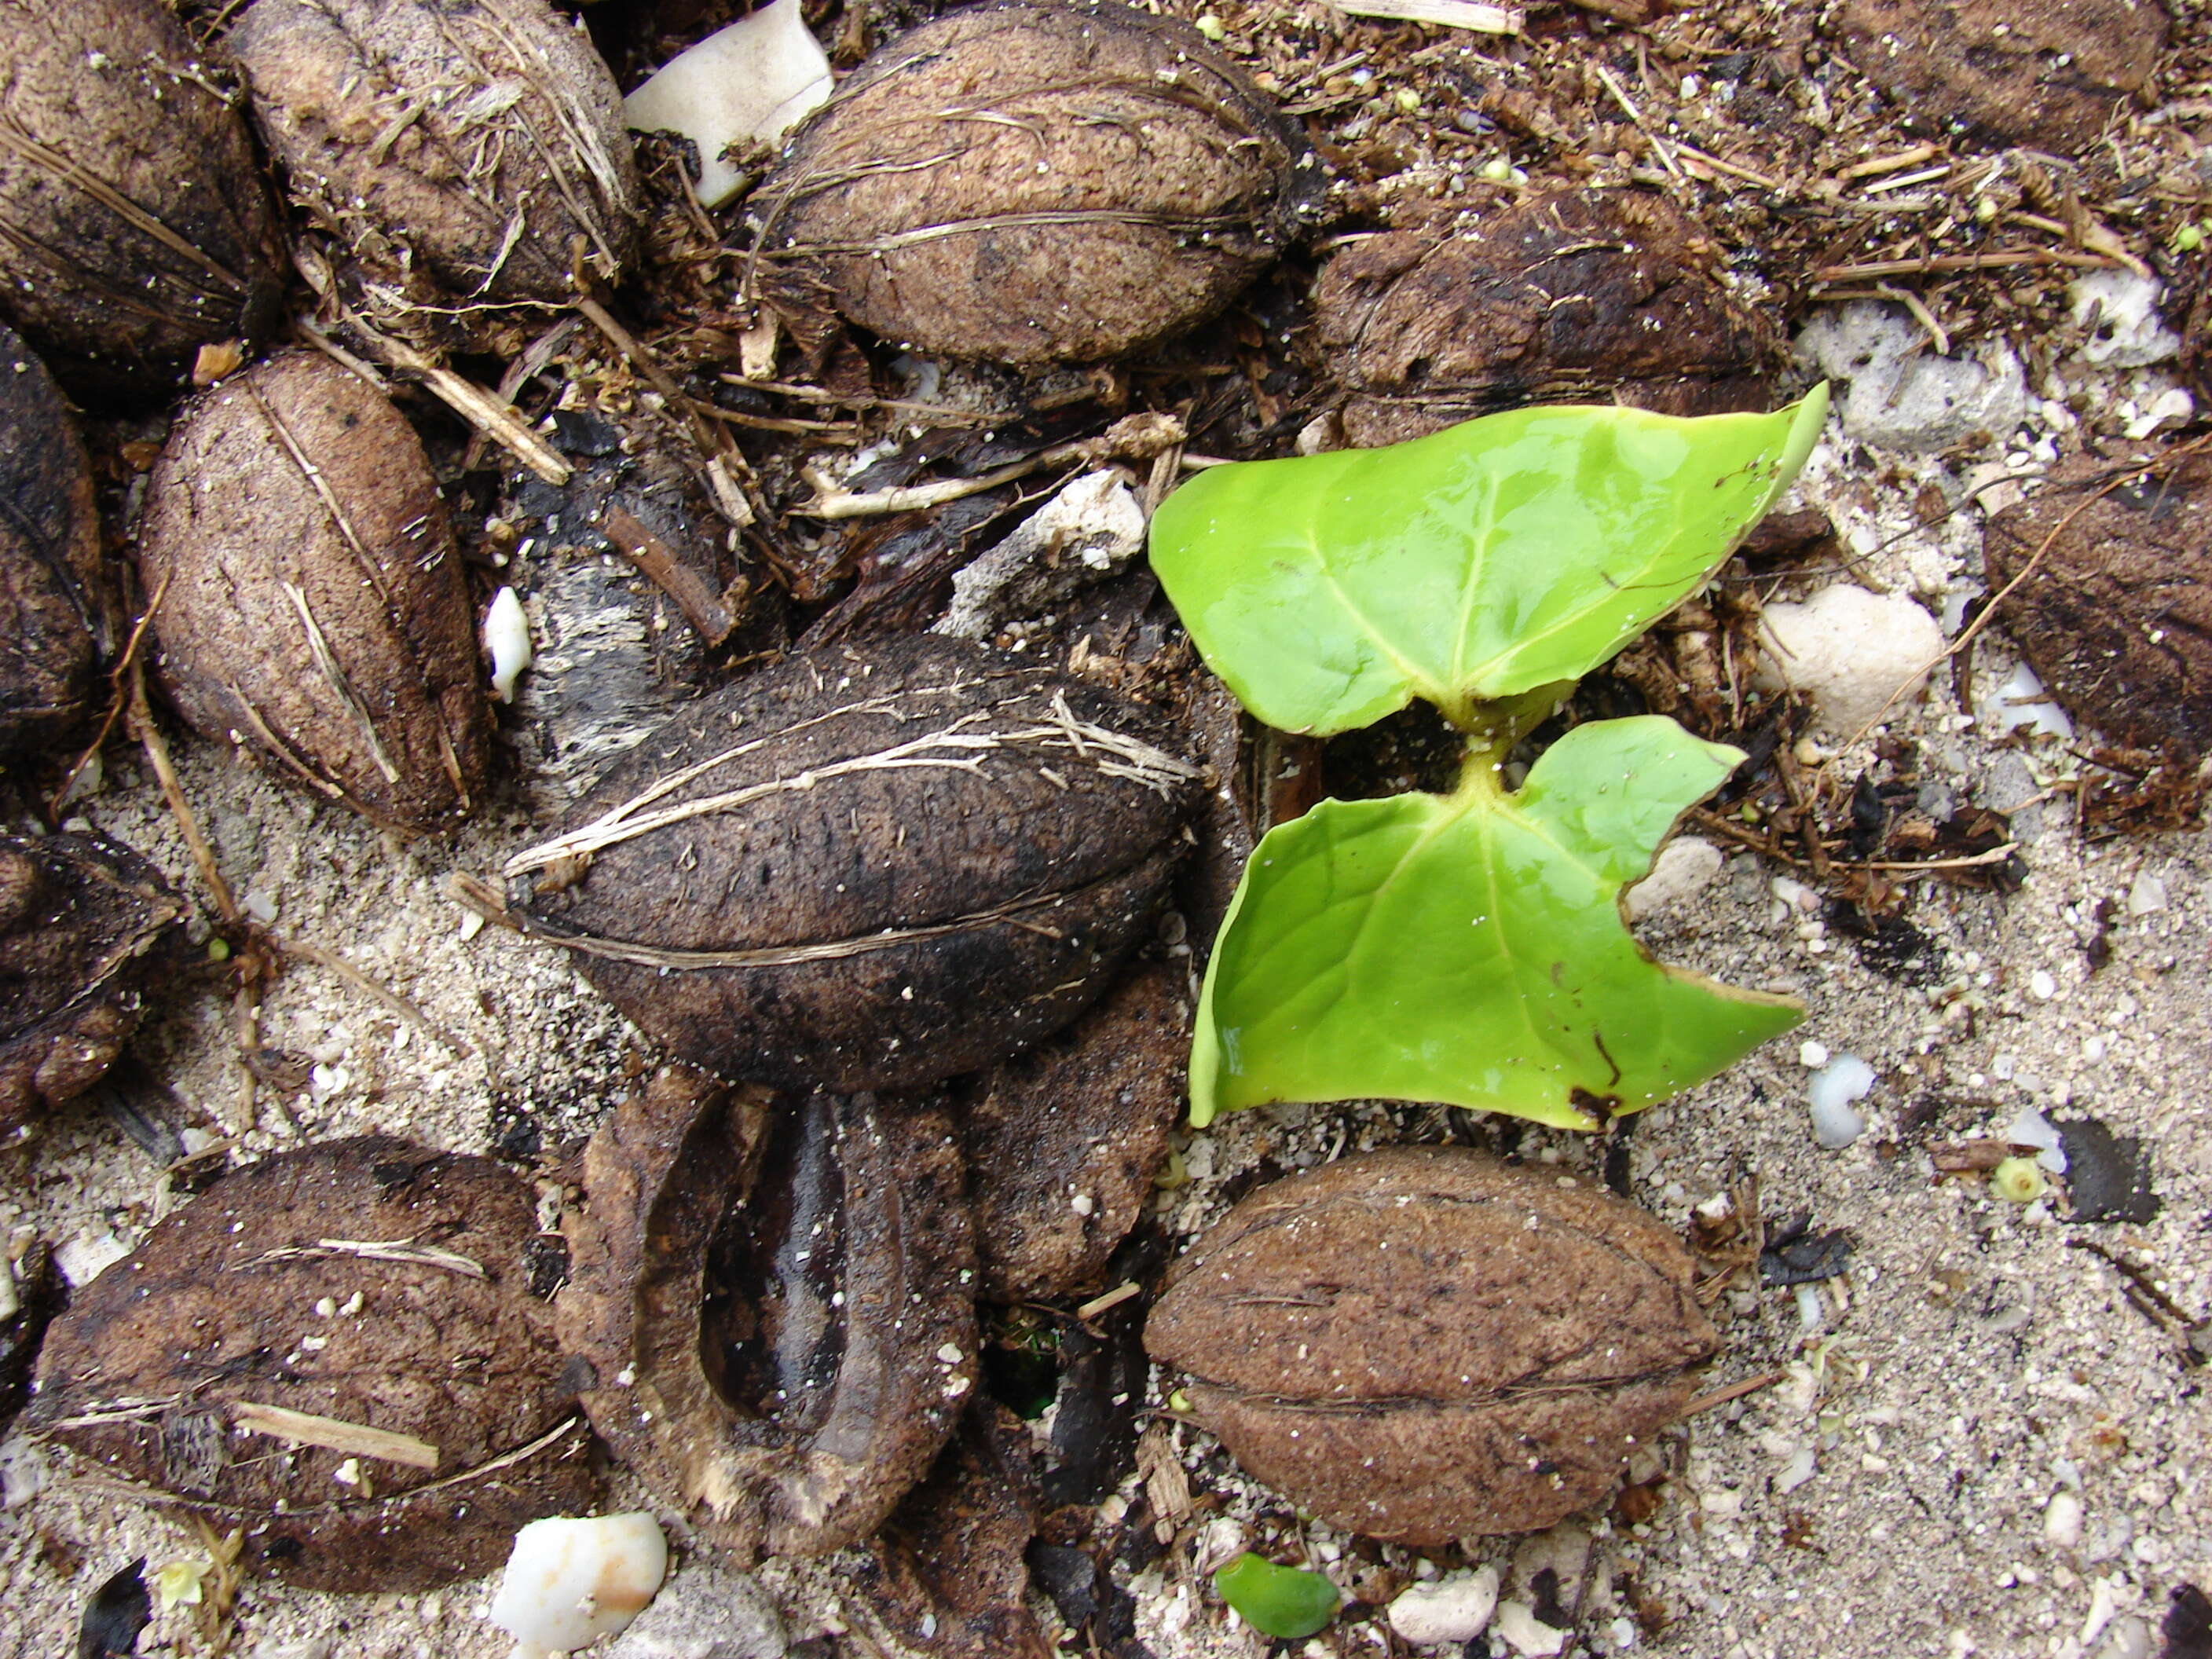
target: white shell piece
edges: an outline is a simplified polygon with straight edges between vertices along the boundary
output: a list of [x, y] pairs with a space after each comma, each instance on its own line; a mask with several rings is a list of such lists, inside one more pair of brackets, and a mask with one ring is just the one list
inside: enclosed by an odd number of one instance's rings
[[700, 173], [695, 185], [702, 204], [712, 209], [728, 200], [741, 183], [741, 173], [723, 158], [728, 147], [749, 140], [771, 145], [799, 120], [828, 100], [832, 79], [826, 54], [803, 24], [799, 0], [775, 0], [772, 3], [708, 37], [672, 60], [624, 100], [625, 123], [635, 131], [673, 131], [696, 145]]
[[654, 1598], [667, 1568], [667, 1549], [660, 1528], [651, 1514], [637, 1512], [590, 1518], [550, 1518], [530, 1522], [520, 1530], [489, 1614], [491, 1622], [517, 1639], [516, 1659], [544, 1659], [544, 1656], [568, 1653], [623, 1629]]
[[502, 586], [495, 594], [488, 612], [483, 629], [484, 646], [492, 663], [491, 685], [495, 696], [501, 703], [512, 703], [519, 675], [531, 667], [535, 658], [528, 622], [514, 589]]
[[1877, 1075], [1868, 1063], [1854, 1054], [1839, 1054], [1809, 1079], [1808, 1091], [1814, 1128], [1820, 1145], [1832, 1151], [1851, 1145], [1864, 1131], [1864, 1120], [1852, 1104], [1872, 1091]]

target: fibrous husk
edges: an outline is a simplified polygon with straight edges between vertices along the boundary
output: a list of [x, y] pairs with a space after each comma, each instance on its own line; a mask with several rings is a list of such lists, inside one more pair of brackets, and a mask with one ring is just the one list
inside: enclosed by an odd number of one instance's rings
[[469, 596], [438, 487], [416, 436], [386, 396], [353, 374], [313, 352], [277, 356], [204, 394], [175, 427], [149, 481], [139, 554], [145, 590], [163, 595], [155, 619], [161, 682], [181, 715], [204, 736], [243, 745], [276, 770], [379, 823], [410, 833], [442, 828], [467, 813], [484, 793], [491, 729]]
[[583, 1204], [567, 1217], [572, 1278], [557, 1299], [562, 1345], [581, 1362], [578, 1377], [593, 1426], [648, 1485], [743, 1567], [764, 1554], [814, 1554], [855, 1542], [874, 1530], [937, 1456], [974, 1388], [977, 1362], [970, 1233], [957, 1151], [945, 1115], [925, 1102], [817, 1096], [766, 1103], [672, 1068], [617, 1110], [585, 1152]]
[[102, 564], [89, 459], [59, 391], [40, 362], [12, 331], [0, 326], [0, 430], [9, 435], [0, 450], [0, 759], [38, 760], [81, 727], [97, 705], [97, 661], [112, 642], [112, 586]]
[[557, 836], [519, 855], [506, 866], [525, 928], [577, 951], [580, 972], [643, 1029], [683, 1057], [726, 1074], [789, 1086], [844, 1090], [917, 1087], [992, 1063], [1068, 1021], [1097, 996], [1141, 938], [1164, 891], [1200, 777], [1141, 708], [1100, 688], [962, 641], [917, 638], [801, 654], [702, 699], [665, 726], [578, 804]]
[[1910, 123], [1972, 126], [2020, 143], [2082, 152], [2147, 89], [2170, 33], [2170, 15], [2158, 0], [1845, 0], [1833, 20], [1837, 37], [1856, 68], [1898, 101]]
[[1146, 1348], [1157, 1362], [1185, 1372], [1190, 1417], [1216, 1433], [1249, 1473], [1334, 1526], [1418, 1546], [1545, 1528], [1610, 1491], [1629, 1449], [1680, 1414], [1691, 1397], [1691, 1373], [1720, 1343], [1693, 1295], [1694, 1263], [1679, 1240], [1649, 1214], [1592, 1185], [1565, 1185], [1552, 1167], [1516, 1167], [1459, 1147], [1399, 1147], [1355, 1156], [1263, 1188], [1239, 1204], [1174, 1266], [1146, 1329]]
[[[2194, 758], [2212, 749], [2212, 463], [2149, 452], [2103, 460], [2078, 457], [2063, 465], [2042, 491], [1991, 516], [1984, 544], [1991, 590], [2026, 579], [2001, 602], [1999, 615], [2036, 673], [2073, 715], [2124, 741]], [[2084, 499], [2118, 478], [2118, 486], [2097, 499]], [[2147, 470], [2129, 477], [2130, 459]]]
[[104, 1074], [140, 1023], [147, 990], [174, 969], [185, 908], [153, 866], [131, 849], [97, 835], [67, 833], [42, 838], [0, 837], [0, 1131], [10, 1131], [88, 1089]]
[[343, 248], [342, 276], [370, 323], [426, 337], [477, 342], [516, 308], [559, 306], [593, 283], [618, 282], [635, 250], [637, 185], [632, 150], [612, 76], [584, 34], [541, 0], [258, 0], [231, 31], [229, 43], [248, 78], [254, 117], [295, 197]]
[[683, 707], [726, 676], [722, 665], [786, 643], [781, 590], [756, 579], [729, 546], [729, 525], [684, 464], [665, 428], [644, 416], [560, 410], [556, 441], [574, 470], [565, 485], [556, 487], [516, 465], [503, 477], [497, 514], [515, 550], [505, 573], [529, 612], [536, 661], [521, 681], [510, 734], [536, 805], [550, 817], [564, 811], [609, 768]]
[[1002, 0], [924, 23], [875, 52], [801, 128], [763, 193], [761, 253], [771, 298], [803, 310], [825, 302], [878, 336], [919, 349], [1024, 366], [1106, 360], [1170, 337], [1217, 311], [1279, 252], [1317, 204], [1323, 179], [1311, 150], [1267, 100], [1188, 25], [1115, 3], [1059, 4]]
[[536, 1200], [530, 1187], [495, 1164], [374, 1135], [284, 1152], [233, 1175], [155, 1227], [134, 1254], [85, 1286], [50, 1331], [25, 1425], [149, 1498], [242, 1526], [246, 1558], [302, 1586], [343, 1590], [419, 1589], [489, 1571], [527, 1519], [581, 1509], [593, 1496], [582, 1420], [564, 1389], [550, 1310], [527, 1291]]
[[1452, 232], [1394, 231], [1359, 240], [1332, 258], [1318, 277], [1314, 300], [1322, 355], [1350, 398], [1343, 416], [1346, 438], [1356, 447], [1378, 446], [1418, 436], [1484, 413], [1530, 404], [1614, 401], [1678, 416], [1765, 409], [1780, 360], [1780, 329], [1736, 299], [1710, 270], [1713, 246], [1695, 222], [1666, 199], [1640, 191], [1564, 191], [1533, 198], [1475, 225]]
[[1028, 1426], [994, 1400], [974, 1401], [930, 1474], [907, 1497], [869, 1546], [853, 1577], [858, 1595], [845, 1601], [845, 1610], [890, 1637], [894, 1644], [939, 1659], [1050, 1659], [1057, 1651], [1030, 1605], [1030, 1571], [1025, 1558], [1042, 1503]]
[[217, 71], [158, 0], [75, 0], [63, 6], [0, 0], [0, 313], [27, 337], [73, 390], [102, 396], [167, 391], [191, 368], [201, 346], [240, 337], [257, 340], [275, 319], [287, 266], [281, 230], [242, 120], [214, 85]]
[[1190, 1040], [1190, 1002], [1185, 974], [1176, 964], [1142, 963], [1073, 1025], [966, 1082], [958, 1116], [971, 1170], [970, 1200], [975, 1215], [981, 1289], [990, 1299], [1008, 1304], [1080, 1295], [1103, 1289], [1109, 1259], [1142, 1213], [1186, 1099], [1185, 1070]]

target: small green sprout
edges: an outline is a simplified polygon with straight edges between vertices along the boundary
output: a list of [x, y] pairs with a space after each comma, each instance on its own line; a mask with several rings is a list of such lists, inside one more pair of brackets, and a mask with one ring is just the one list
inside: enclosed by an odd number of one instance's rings
[[2015, 1204], [2027, 1205], [2045, 1195], [2049, 1191], [2049, 1182], [2034, 1158], [2023, 1157], [2009, 1157], [2000, 1162], [1990, 1174], [1990, 1188], [2001, 1197]]
[[1324, 1576], [1309, 1571], [1277, 1565], [1255, 1553], [1247, 1552], [1213, 1574], [1213, 1585], [1222, 1599], [1253, 1628], [1271, 1638], [1297, 1639], [1314, 1635], [1335, 1618], [1342, 1601], [1335, 1586]]
[[1152, 566], [1206, 661], [1253, 714], [1279, 729], [1326, 737], [1371, 725], [1419, 699], [1434, 705], [1467, 744], [1455, 792], [1321, 805], [1267, 834], [1249, 860], [1207, 967], [1189, 1069], [1194, 1125], [1240, 1106], [1381, 1097], [1455, 1103], [1586, 1130], [1703, 1080], [1802, 1018], [1800, 1005], [1653, 963], [1627, 930], [1619, 904], [1681, 814], [1718, 787], [1743, 757], [1656, 716], [1592, 722], [1552, 744], [1516, 792], [1504, 787], [1506, 757], [1588, 674], [1706, 581], [1794, 478], [1820, 431], [1827, 401], [1825, 388], [1775, 415], [1677, 419], [1623, 408], [1542, 407], [1486, 417], [1392, 447], [1213, 467], [1164, 503], [1151, 528]]
[[179, 1606], [196, 1606], [203, 1602], [204, 1581], [212, 1569], [212, 1564], [204, 1559], [181, 1559], [165, 1563], [154, 1575], [154, 1587], [159, 1607], [165, 1612]]

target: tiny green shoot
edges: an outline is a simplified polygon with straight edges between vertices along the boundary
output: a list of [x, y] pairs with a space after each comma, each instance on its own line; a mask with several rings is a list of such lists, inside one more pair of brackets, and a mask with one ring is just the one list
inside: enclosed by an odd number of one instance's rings
[[1253, 1628], [1271, 1638], [1297, 1639], [1314, 1635], [1335, 1618], [1342, 1601], [1335, 1586], [1324, 1576], [1309, 1571], [1277, 1565], [1255, 1553], [1247, 1552], [1213, 1574], [1213, 1585], [1222, 1599]]
[[1506, 757], [1574, 687], [1711, 576], [1796, 475], [1821, 428], [1827, 400], [1821, 389], [1775, 415], [1674, 418], [1620, 408], [1547, 407], [1488, 416], [1397, 447], [1212, 468], [1161, 506], [1152, 527], [1152, 562], [1201, 654], [1253, 714], [1279, 729], [1325, 736], [1362, 728], [1420, 698], [1433, 704], [1467, 742], [1461, 782], [1453, 793], [1322, 805], [1269, 832], [1253, 854], [1217, 941], [1201, 995], [1191, 1065], [1192, 1122], [1239, 1106], [1376, 1097], [1444, 1102], [1588, 1129], [1703, 1080], [1802, 1018], [1798, 1004], [1653, 963], [1626, 929], [1619, 905], [1682, 812], [1715, 790], [1743, 757], [1655, 716], [1577, 726], [1540, 757], [1517, 792], [1504, 787]]

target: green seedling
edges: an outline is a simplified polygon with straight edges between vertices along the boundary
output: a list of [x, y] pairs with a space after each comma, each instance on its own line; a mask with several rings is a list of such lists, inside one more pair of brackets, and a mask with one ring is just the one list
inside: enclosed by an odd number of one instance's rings
[[1253, 1628], [1271, 1638], [1297, 1639], [1314, 1635], [1336, 1617], [1341, 1599], [1336, 1587], [1324, 1576], [1309, 1571], [1277, 1565], [1255, 1553], [1247, 1552], [1213, 1574], [1213, 1585], [1222, 1599]]
[[1418, 698], [1432, 703], [1468, 741], [1461, 782], [1452, 794], [1322, 805], [1267, 834], [1250, 860], [1208, 966], [1190, 1066], [1193, 1122], [1255, 1103], [1382, 1097], [1448, 1102], [1587, 1129], [1702, 1080], [1802, 1018], [1798, 1005], [1652, 963], [1626, 929], [1618, 904], [1682, 812], [1718, 787], [1742, 756], [1656, 717], [1595, 723], [1573, 730], [1539, 759], [1517, 793], [1504, 787], [1505, 758], [1574, 686], [1711, 575], [1797, 473], [1826, 416], [1825, 388], [1777, 415], [1677, 419], [1619, 408], [1541, 408], [1487, 417], [1390, 448], [1212, 468], [1162, 506], [1152, 527], [1152, 565], [1206, 662], [1255, 716], [1283, 730], [1329, 736], [1371, 724]]

